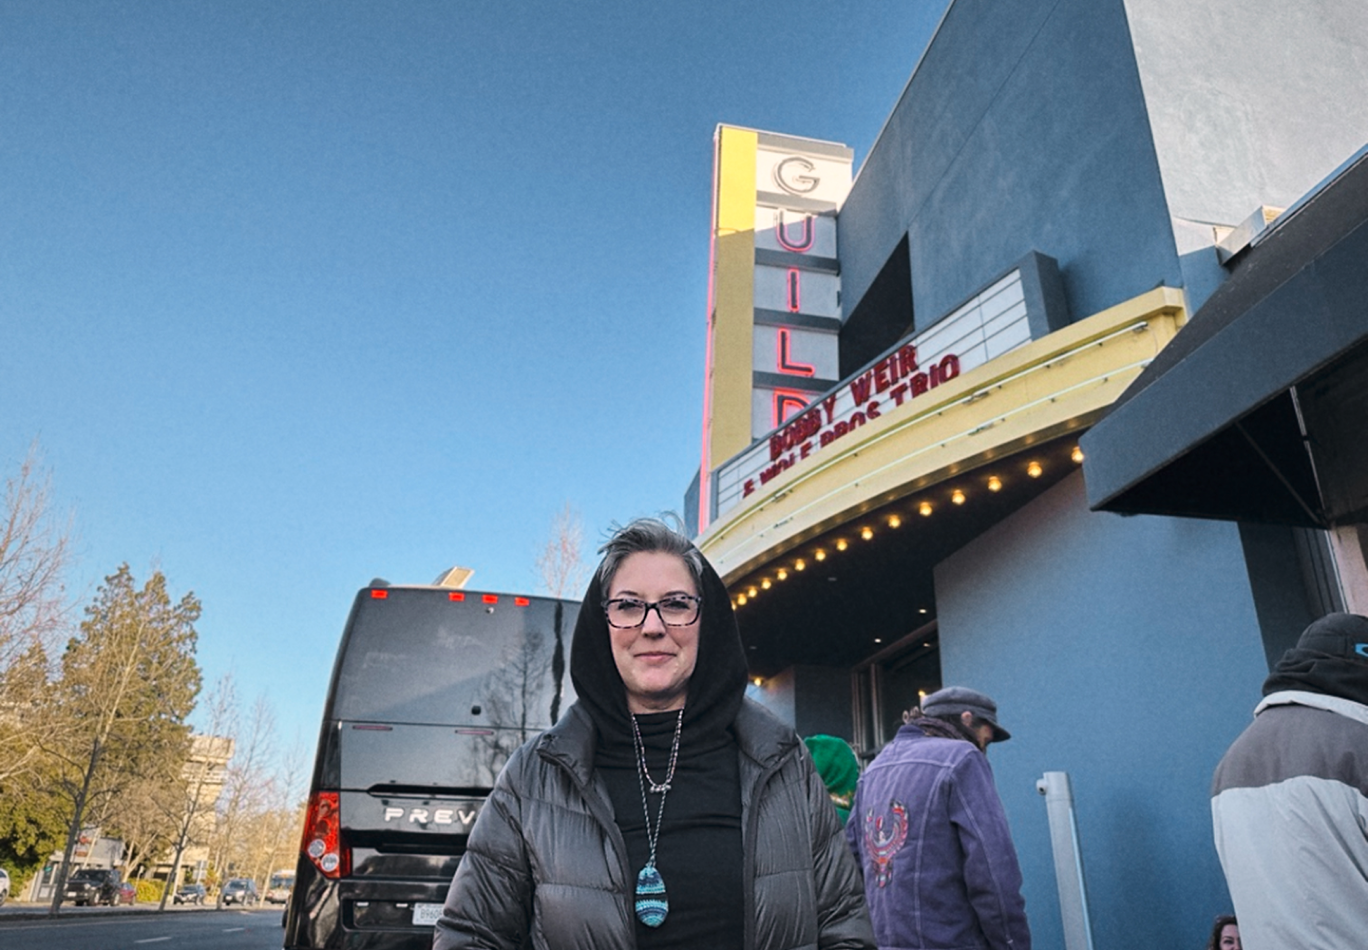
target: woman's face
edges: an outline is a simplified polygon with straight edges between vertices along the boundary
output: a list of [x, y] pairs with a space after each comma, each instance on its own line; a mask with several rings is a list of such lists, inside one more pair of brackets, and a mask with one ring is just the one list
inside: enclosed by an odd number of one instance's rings
[[[643, 623], [631, 628], [608, 627], [614, 659], [626, 691], [629, 710], [633, 713], [661, 712], [683, 708], [686, 699], [688, 683], [696, 664], [700, 619], [686, 626], [666, 626], [657, 610], [648, 610]], [[653, 604], [678, 593], [698, 597], [698, 590], [687, 564], [679, 556], [664, 552], [638, 552], [623, 558], [614, 575], [605, 599], [628, 598]]]
[[1220, 950], [1242, 950], [1237, 924], [1226, 924], [1222, 929], [1218, 946]]

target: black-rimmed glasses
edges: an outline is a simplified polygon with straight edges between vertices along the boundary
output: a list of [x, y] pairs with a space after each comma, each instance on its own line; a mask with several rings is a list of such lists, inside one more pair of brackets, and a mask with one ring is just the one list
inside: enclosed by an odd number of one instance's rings
[[631, 628], [644, 624], [648, 614], [653, 608], [665, 625], [672, 626], [684, 626], [694, 623], [698, 618], [701, 608], [701, 597], [680, 594], [667, 596], [656, 602], [647, 602], [632, 598], [617, 598], [606, 600], [602, 603], [609, 625], [619, 628]]

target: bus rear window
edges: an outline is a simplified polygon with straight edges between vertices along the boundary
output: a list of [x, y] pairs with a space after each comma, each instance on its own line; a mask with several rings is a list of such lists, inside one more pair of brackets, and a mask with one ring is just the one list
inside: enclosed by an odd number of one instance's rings
[[444, 589], [388, 588], [386, 598], [372, 598], [366, 590], [358, 597], [342, 647], [333, 696], [332, 718], [345, 720], [545, 729], [574, 701], [568, 675], [569, 643], [578, 605], [550, 599], [503, 596], [489, 604], [481, 594], [454, 601]]

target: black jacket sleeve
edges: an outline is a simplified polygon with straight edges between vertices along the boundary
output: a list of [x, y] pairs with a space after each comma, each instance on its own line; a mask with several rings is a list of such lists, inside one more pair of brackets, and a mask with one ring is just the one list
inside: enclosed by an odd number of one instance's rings
[[522, 801], [515, 790], [520, 784], [517, 779], [525, 760], [525, 750], [519, 750], [504, 769], [476, 821], [448, 893], [441, 918], [436, 923], [433, 950], [520, 950], [531, 925], [532, 874], [521, 826]]

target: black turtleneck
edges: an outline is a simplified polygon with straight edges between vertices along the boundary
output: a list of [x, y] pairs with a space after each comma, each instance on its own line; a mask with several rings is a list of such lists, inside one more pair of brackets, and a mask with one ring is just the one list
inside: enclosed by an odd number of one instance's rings
[[[635, 924], [638, 948], [741, 948], [743, 941], [742, 833], [738, 749], [730, 733], [706, 747], [690, 742], [687, 725], [681, 732], [681, 745], [676, 770], [666, 797], [655, 862], [662, 877], [670, 907], [666, 920], [659, 928], [648, 928], [638, 920]], [[633, 877], [645, 865], [650, 851], [638, 772], [630, 742], [621, 748], [601, 749], [595, 765], [607, 787], [617, 823], [625, 842]], [[657, 781], [665, 780], [678, 713], [674, 712], [638, 715], [650, 775]], [[650, 823], [654, 827], [660, 813], [661, 796], [650, 792], [646, 796], [651, 810]]]
[[[652, 929], [636, 921], [637, 946], [643, 950], [678, 950], [695, 947], [740, 950], [744, 941], [744, 880], [738, 747], [730, 727], [743, 701], [746, 678], [745, 661], [729, 597], [717, 574], [705, 563], [701, 594], [703, 601], [697, 661], [688, 686], [677, 767], [666, 800], [655, 860], [665, 885], [670, 910], [662, 926]], [[583, 602], [571, 650], [571, 675], [579, 701], [594, 720], [597, 732], [594, 768], [606, 785], [627, 850], [633, 885], [650, 852], [625, 689], [613, 660], [598, 579], [593, 580]], [[658, 782], [666, 777], [678, 711], [637, 716], [650, 774]], [[660, 809], [660, 797], [647, 789], [653, 827]]]

